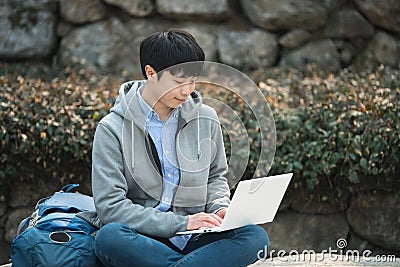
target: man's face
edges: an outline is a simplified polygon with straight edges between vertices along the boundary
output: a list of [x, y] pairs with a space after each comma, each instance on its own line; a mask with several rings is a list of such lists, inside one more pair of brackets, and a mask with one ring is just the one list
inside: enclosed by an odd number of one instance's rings
[[195, 81], [196, 77], [182, 77], [179, 75], [173, 75], [168, 71], [164, 71], [161, 76], [157, 85], [157, 91], [159, 92], [158, 103], [167, 107], [173, 109], [185, 101], [190, 94], [195, 90]]

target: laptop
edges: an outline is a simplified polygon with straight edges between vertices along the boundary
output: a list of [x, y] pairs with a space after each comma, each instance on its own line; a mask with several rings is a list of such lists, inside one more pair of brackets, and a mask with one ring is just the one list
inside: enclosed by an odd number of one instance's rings
[[257, 178], [249, 180], [240, 181], [237, 187], [222, 223], [219, 227], [207, 228], [180, 232], [176, 233], [179, 235], [186, 234], [221, 232], [237, 228], [251, 224], [263, 224], [273, 221], [288, 186], [293, 175], [292, 173], [285, 174], [267, 177]]

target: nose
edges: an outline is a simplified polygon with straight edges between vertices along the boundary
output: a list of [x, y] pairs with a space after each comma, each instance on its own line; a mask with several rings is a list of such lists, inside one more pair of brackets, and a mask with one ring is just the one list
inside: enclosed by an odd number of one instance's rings
[[192, 92], [194, 91], [195, 85], [194, 83], [186, 83], [182, 85], [181, 92], [182, 95], [187, 96]]

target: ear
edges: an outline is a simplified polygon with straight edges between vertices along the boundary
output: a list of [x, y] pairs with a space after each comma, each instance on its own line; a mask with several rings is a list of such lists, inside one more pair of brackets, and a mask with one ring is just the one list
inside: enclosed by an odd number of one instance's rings
[[144, 69], [145, 69], [146, 77], [148, 79], [152, 79], [150, 78], [156, 77], [157, 73], [156, 72], [150, 65], [146, 65]]

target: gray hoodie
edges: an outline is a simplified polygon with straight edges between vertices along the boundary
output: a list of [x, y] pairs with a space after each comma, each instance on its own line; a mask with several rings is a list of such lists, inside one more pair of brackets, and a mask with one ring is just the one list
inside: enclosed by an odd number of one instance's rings
[[101, 120], [96, 130], [93, 144], [92, 165], [92, 189], [96, 208], [96, 212], [82, 214], [84, 218], [99, 227], [110, 222], [118, 222], [128, 225], [140, 233], [152, 236], [168, 238], [175, 235], [179, 231], [187, 230], [188, 215], [202, 212], [213, 213], [224, 207], [229, 207], [229, 189], [227, 180], [224, 176], [227, 171], [227, 166], [221, 129], [217, 115], [214, 109], [202, 103], [201, 95], [195, 90], [182, 105], [178, 120], [178, 129], [176, 137], [176, 155], [180, 170], [180, 180], [172, 202], [171, 211], [161, 212], [155, 208], [158, 204], [161, 198], [164, 182], [155, 162], [156, 155], [151, 153], [151, 141], [145, 127], [145, 120], [137, 98], [137, 91], [146, 81], [132, 81], [121, 85], [118, 98], [110, 113]]

